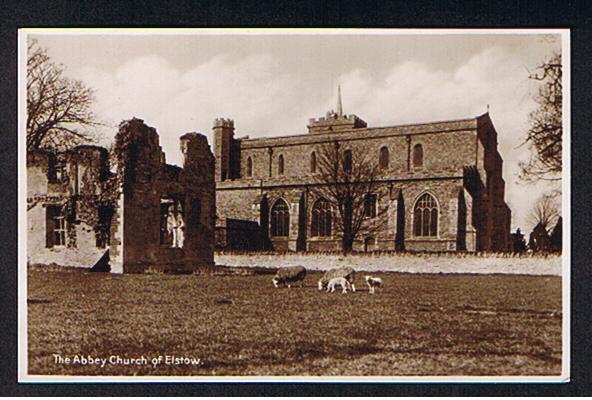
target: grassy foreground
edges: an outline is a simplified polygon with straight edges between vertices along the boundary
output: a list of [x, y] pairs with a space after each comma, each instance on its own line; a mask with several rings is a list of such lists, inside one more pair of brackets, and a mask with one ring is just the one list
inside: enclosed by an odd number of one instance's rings
[[[490, 275], [420, 275], [389, 273], [373, 274], [384, 279], [385, 287], [373, 296], [368, 293], [361, 276], [357, 276], [358, 293], [318, 293], [316, 285], [320, 272], [307, 275], [304, 288], [274, 289], [271, 283], [271, 275], [117, 275], [58, 270], [29, 269], [28, 317], [29, 374], [120, 375], [559, 375], [561, 367], [561, 277]], [[64, 357], [82, 356], [110, 360], [105, 365], [57, 362], [55, 354]], [[168, 356], [199, 360], [196, 365], [163, 361]], [[124, 365], [123, 360], [143, 357], [148, 365]], [[162, 363], [152, 366], [151, 360], [163, 356]]]

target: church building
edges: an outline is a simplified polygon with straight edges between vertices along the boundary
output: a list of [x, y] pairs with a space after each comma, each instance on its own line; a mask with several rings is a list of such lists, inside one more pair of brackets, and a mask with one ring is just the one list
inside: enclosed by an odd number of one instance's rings
[[215, 165], [218, 248], [255, 250], [262, 248], [277, 251], [337, 251], [342, 248], [338, 209], [314, 190], [319, 184], [319, 150], [328, 144], [338, 145], [346, 159], [359, 152], [372, 156], [379, 168], [374, 193], [367, 193], [364, 206], [366, 218], [375, 220], [380, 228], [370, 232], [360, 231], [352, 248], [358, 251], [389, 250], [424, 251], [509, 251], [511, 246], [510, 233], [511, 211], [505, 201], [505, 182], [502, 176], [502, 158], [498, 150], [497, 132], [488, 113], [467, 119], [381, 127], [368, 127], [366, 122], [356, 115], [343, 113], [340, 94], [336, 110], [328, 112], [325, 117], [309, 120], [306, 133], [298, 135], [254, 138], [236, 138], [234, 121], [223, 118], [214, 120]]

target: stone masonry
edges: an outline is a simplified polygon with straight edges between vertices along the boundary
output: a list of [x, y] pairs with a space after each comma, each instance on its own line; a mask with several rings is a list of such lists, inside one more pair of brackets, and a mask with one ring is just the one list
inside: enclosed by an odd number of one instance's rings
[[33, 264], [52, 264], [106, 270], [117, 273], [157, 271], [189, 273], [199, 268], [213, 267], [215, 205], [214, 159], [204, 135], [189, 132], [179, 139], [184, 159], [183, 168], [167, 164], [155, 129], [144, 124], [142, 120], [132, 119], [121, 124], [115, 142], [118, 156], [116, 173], [110, 172], [107, 149], [95, 146], [80, 146], [57, 156], [44, 152], [31, 152], [27, 158], [28, 204], [28, 263]]
[[113, 178], [109, 170], [107, 149], [101, 147], [85, 145], [57, 155], [44, 151], [28, 152], [27, 158], [27, 261], [32, 264], [53, 264], [66, 266], [92, 268], [105, 253], [108, 247], [109, 220], [113, 212], [108, 203], [100, 202], [108, 181]]
[[[311, 228], [314, 208], [317, 201], [311, 189], [316, 183], [312, 164], [319, 147], [335, 141], [345, 150], [374, 153], [378, 162], [381, 152], [388, 153], [388, 162], [379, 175], [377, 192], [379, 216], [382, 228], [371, 237], [359, 236], [354, 245], [354, 250], [465, 251], [510, 251], [510, 228], [511, 212], [504, 199], [505, 182], [502, 176], [502, 158], [497, 149], [497, 133], [488, 113], [474, 118], [430, 123], [371, 128], [360, 118], [354, 115], [345, 115], [340, 111], [327, 113], [326, 117], [309, 121], [307, 134], [268, 138], [238, 139], [234, 137], [234, 121], [221, 118], [214, 122], [216, 169], [216, 197], [218, 218], [251, 221], [260, 224], [261, 243], [276, 251], [340, 250], [339, 232], [333, 230], [329, 236], [313, 236]], [[273, 236], [271, 210], [279, 199], [288, 205], [289, 226], [285, 235]], [[432, 229], [416, 227], [424, 219], [419, 198], [428, 199], [430, 218], [437, 218]], [[336, 219], [336, 209], [331, 213]]]

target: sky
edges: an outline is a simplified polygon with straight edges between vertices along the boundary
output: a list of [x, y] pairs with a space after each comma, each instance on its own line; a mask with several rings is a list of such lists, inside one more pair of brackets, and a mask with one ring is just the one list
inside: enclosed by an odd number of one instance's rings
[[309, 118], [323, 116], [327, 111], [336, 107], [337, 85], [341, 85], [344, 113], [358, 115], [371, 127], [475, 117], [489, 111], [498, 134], [499, 150], [504, 161], [503, 176], [506, 182], [506, 200], [512, 210], [512, 231], [518, 227], [529, 233], [533, 226], [528, 215], [538, 197], [554, 188], [546, 183], [528, 184], [520, 181], [518, 162], [528, 160], [530, 150], [523, 143], [528, 127], [528, 114], [537, 107], [533, 99], [538, 90], [537, 82], [527, 78], [538, 65], [562, 46], [559, 34], [422, 34], [384, 30], [382, 34], [361, 34], [357, 31], [347, 31], [343, 34], [326, 31], [306, 32], [301, 34], [226, 31], [184, 31], [166, 34], [161, 31], [132, 31], [107, 34], [99, 31], [49, 31], [30, 33], [56, 62], [62, 64], [67, 77], [81, 80], [95, 91], [94, 113], [106, 126], [98, 129], [102, 144], [108, 145], [113, 138], [121, 121], [135, 117], [156, 128], [168, 163], [181, 164], [181, 156], [178, 138], [186, 132], [199, 132], [205, 134], [213, 148], [212, 123], [217, 116], [235, 120], [235, 137], [279, 136], [305, 133]]

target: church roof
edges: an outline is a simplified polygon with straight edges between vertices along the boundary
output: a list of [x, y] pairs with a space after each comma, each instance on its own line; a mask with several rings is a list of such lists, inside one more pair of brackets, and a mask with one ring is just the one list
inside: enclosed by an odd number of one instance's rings
[[489, 119], [488, 113], [479, 116], [470, 118], [421, 123], [408, 124], [378, 127], [370, 127], [350, 129], [337, 132], [308, 133], [302, 134], [244, 139], [240, 140], [242, 148], [252, 148], [282, 145], [289, 145], [319, 143], [337, 140], [358, 140], [382, 137], [424, 134], [466, 130], [476, 130], [482, 119]]

